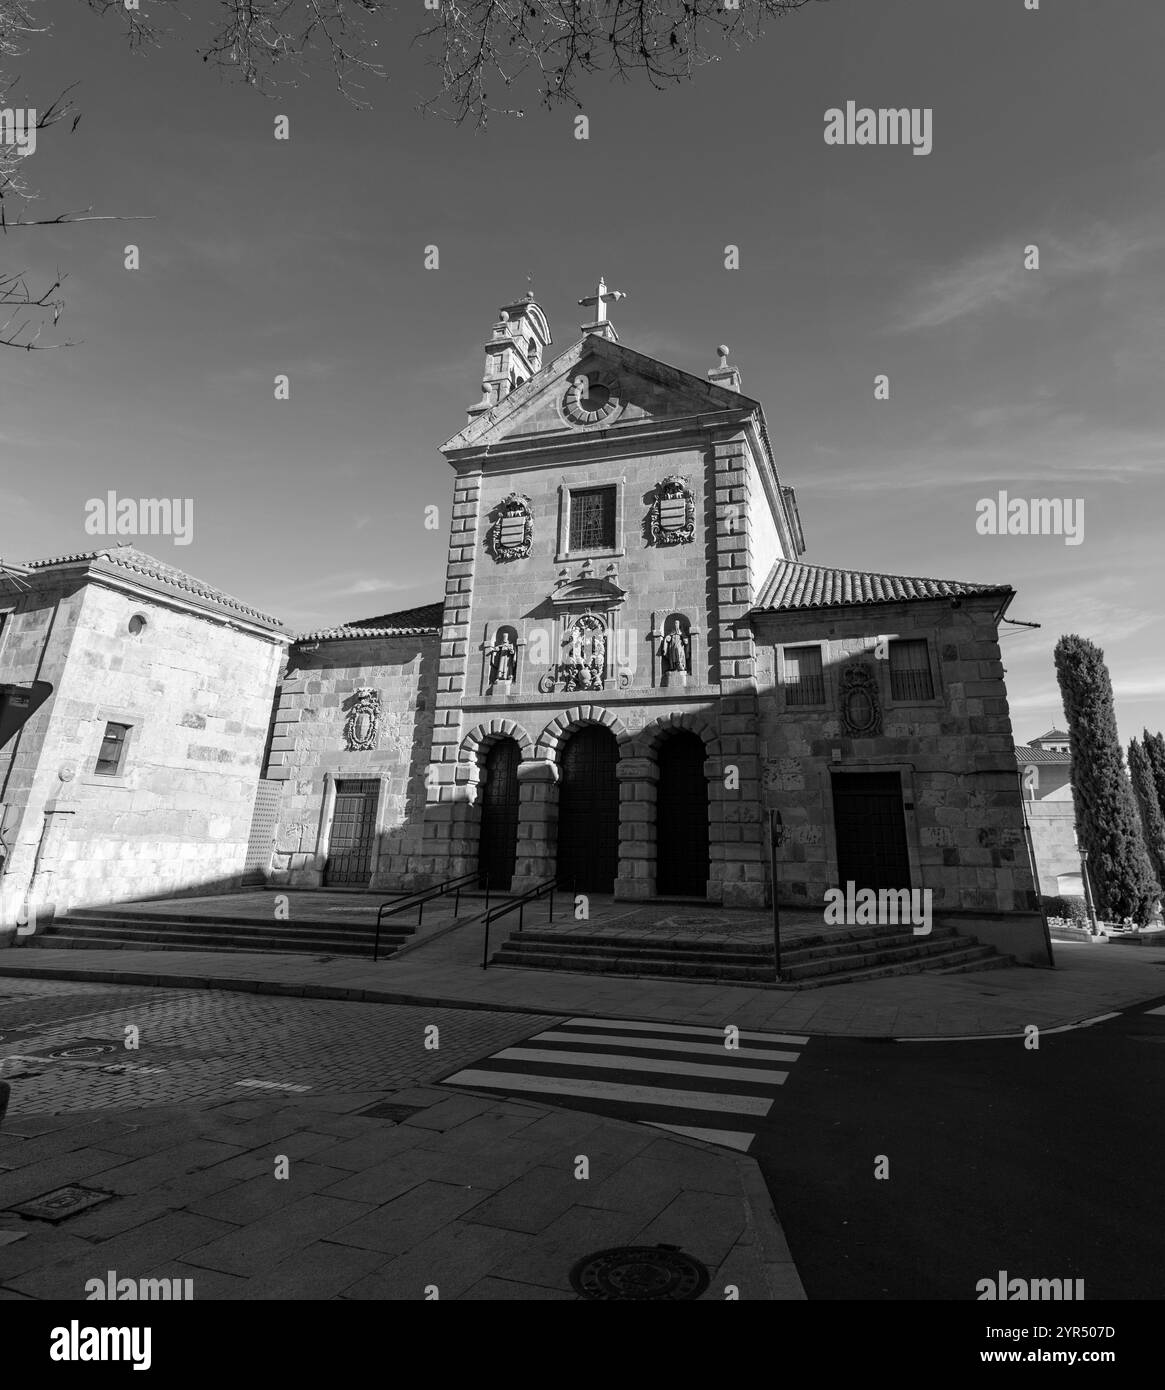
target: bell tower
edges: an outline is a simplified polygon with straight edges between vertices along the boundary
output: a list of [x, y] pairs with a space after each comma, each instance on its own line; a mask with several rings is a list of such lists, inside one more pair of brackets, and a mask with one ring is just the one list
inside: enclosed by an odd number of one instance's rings
[[485, 357], [481, 400], [467, 412], [470, 421], [499, 403], [507, 395], [540, 370], [544, 363], [544, 352], [553, 342], [544, 312], [534, 299], [532, 290], [520, 299], [502, 306], [490, 340], [484, 345]]

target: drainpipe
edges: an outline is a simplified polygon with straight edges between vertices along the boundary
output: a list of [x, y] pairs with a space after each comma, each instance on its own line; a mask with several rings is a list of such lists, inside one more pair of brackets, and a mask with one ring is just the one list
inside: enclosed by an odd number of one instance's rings
[[1035, 885], [1043, 929], [1045, 943], [1049, 964], [1055, 967], [1052, 939], [1035, 854], [1022, 778], [1022, 772], [1017, 768], [1017, 775], [1020, 785], [1020, 793], [1023, 815], [1025, 839], [1033, 881]]

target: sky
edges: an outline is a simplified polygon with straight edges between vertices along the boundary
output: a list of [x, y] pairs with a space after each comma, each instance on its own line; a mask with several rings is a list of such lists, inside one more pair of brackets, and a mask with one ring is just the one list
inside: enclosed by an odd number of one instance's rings
[[[29, 353], [0, 348], [0, 556], [15, 561], [90, 549], [85, 503], [107, 495], [193, 499], [193, 542], [147, 537], [141, 547], [304, 631], [441, 598], [447, 536], [422, 524], [427, 505], [448, 506], [452, 472], [438, 451], [480, 397], [483, 350], [500, 306], [533, 287], [561, 352], [577, 340], [598, 275], [629, 296], [611, 312], [623, 343], [702, 377], [726, 342], [747, 393], [764, 403], [780, 479], [796, 489], [810, 563], [1012, 585], [1017, 593], [1002, 639], [1015, 736], [1022, 743], [1063, 720], [1051, 651], [1066, 631], [1097, 641], [1109, 661], [1122, 739], [1164, 726], [1165, 160], [1160, 141], [1160, 70], [1165, 8], [1127, 0], [1042, 0], [835, 0], [805, 7], [668, 91], [596, 77], [580, 89], [590, 139], [575, 139], [574, 108], [542, 109], [527, 95], [523, 120], [495, 118], [483, 133], [417, 112], [434, 79], [409, 39], [411, 8], [386, 24], [382, 48], [391, 79], [368, 87], [372, 110], [346, 104], [324, 72], [270, 97], [224, 82], [194, 52], [209, 0], [158, 49], [131, 54], [114, 22], [75, 0], [36, 0], [48, 28], [18, 65], [32, 106], [74, 83], [81, 124], [43, 131], [26, 169], [42, 217], [77, 209], [142, 218], [10, 231], [0, 242], [0, 267], [66, 278], [60, 349]], [[825, 112], [846, 105], [932, 109], [932, 150], [825, 144]], [[1083, 503], [1082, 543], [1058, 535], [980, 534], [978, 503], [1000, 494]], [[141, 269], [124, 268], [127, 243], [140, 246]], [[275, 116], [289, 117], [290, 140], [274, 140]], [[277, 373], [290, 379], [289, 399], [273, 398]], [[740, 269], [725, 269], [725, 246], [739, 246]], [[439, 269], [423, 269], [428, 245], [439, 247]], [[1023, 267], [1027, 246], [1039, 247], [1039, 270]]]

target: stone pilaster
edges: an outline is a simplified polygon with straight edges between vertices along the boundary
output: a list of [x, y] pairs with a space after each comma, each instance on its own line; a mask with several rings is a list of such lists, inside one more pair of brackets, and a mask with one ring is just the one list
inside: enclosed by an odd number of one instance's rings
[[659, 774], [658, 764], [650, 758], [624, 758], [615, 766], [619, 790], [619, 864], [614, 896], [618, 899], [642, 900], [654, 896], [656, 879], [657, 834], [657, 786]]
[[719, 780], [710, 782], [710, 818], [711, 884], [719, 884], [719, 900], [727, 906], [760, 906], [766, 901], [767, 857], [762, 813], [755, 644], [748, 615], [752, 605], [756, 579], [751, 572], [751, 517], [753, 505], [763, 505], [763, 500], [750, 497], [747, 445], [741, 435], [713, 443], [716, 498], [716, 529], [718, 669], [721, 692], [719, 727], [722, 754]]
[[413, 882], [434, 882], [466, 872], [476, 865], [476, 816], [474, 812], [478, 767], [457, 763], [461, 736], [461, 703], [466, 691], [468, 649], [480, 504], [480, 472], [457, 475], [454, 486], [432, 744], [428, 774], [423, 848], [420, 858], [411, 866]]
[[556, 871], [559, 767], [545, 758], [522, 760], [517, 769], [519, 788], [519, 815], [515, 872], [511, 887], [514, 893], [523, 892], [553, 876]]

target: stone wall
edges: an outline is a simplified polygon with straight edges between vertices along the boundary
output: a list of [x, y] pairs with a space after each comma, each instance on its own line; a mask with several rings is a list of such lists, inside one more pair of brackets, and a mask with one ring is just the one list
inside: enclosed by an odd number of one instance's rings
[[[267, 777], [284, 783], [270, 878], [275, 883], [307, 888], [324, 884], [334, 786], [339, 779], [375, 779], [379, 784], [376, 839], [370, 886], [395, 886], [411, 859], [421, 853], [426, 771], [433, 727], [439, 645], [437, 635], [322, 641], [314, 651], [292, 648], [292, 667], [279, 688]], [[379, 692], [383, 715], [375, 748], [350, 752], [345, 742], [345, 724], [358, 688], [369, 687]]]
[[[1075, 805], [1070, 799], [1052, 798], [1041, 801], [1026, 801], [1025, 806], [1032, 838], [1041, 891], [1045, 896], [1068, 895], [1082, 891], [1074, 886], [1081, 877], [1081, 859], [1075, 836]], [[1072, 876], [1073, 882], [1062, 889], [1057, 882], [1061, 876]]]
[[[997, 598], [964, 599], [957, 608], [944, 601], [858, 606], [776, 614], [756, 620], [766, 802], [781, 811], [787, 835], [779, 854], [782, 902], [816, 910], [827, 888], [838, 886], [831, 772], [898, 772], [901, 778], [912, 887], [932, 889], [935, 920], [991, 921], [1005, 913], [1007, 948], [1047, 964], [1026, 843], [1018, 777], [994, 614]], [[925, 638], [929, 645], [935, 699], [923, 703], [893, 700], [883, 638]], [[826, 698], [822, 709], [787, 705], [778, 648], [822, 643]], [[843, 668], [859, 661], [873, 676], [882, 713], [881, 735], [855, 738], [844, 731], [839, 706]], [[967, 928], [997, 945], [995, 926]]]
[[[34, 878], [36, 899], [58, 907], [97, 905], [186, 891], [228, 888], [240, 882], [273, 690], [282, 651], [278, 640], [233, 627], [167, 602], [88, 582], [68, 596], [54, 626], [44, 675], [56, 688], [19, 745], [9, 791], [24, 802], [11, 871], [24, 887]], [[94, 768], [108, 721], [130, 726], [121, 774], [102, 776]], [[135, 614], [146, 622], [135, 636], [128, 627]]]
[[[18, 586], [0, 576], [0, 612], [6, 615], [0, 638], [0, 682], [27, 684], [38, 678], [52, 685], [54, 692], [59, 688], [73, 635], [83, 604], [83, 587], [75, 581]], [[54, 706], [51, 696], [0, 750], [0, 904], [0, 920], [25, 891], [30, 880], [44, 820], [42, 811], [28, 812], [42, 752], [52, 721]]]

